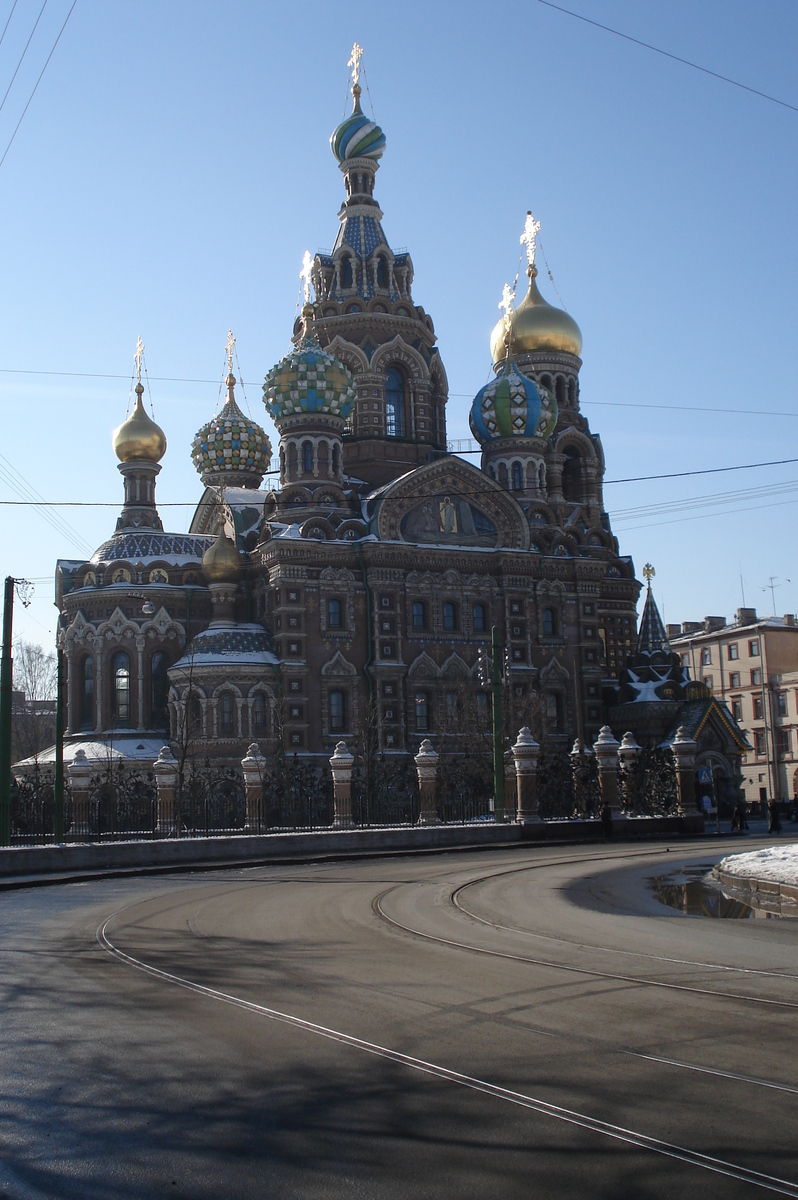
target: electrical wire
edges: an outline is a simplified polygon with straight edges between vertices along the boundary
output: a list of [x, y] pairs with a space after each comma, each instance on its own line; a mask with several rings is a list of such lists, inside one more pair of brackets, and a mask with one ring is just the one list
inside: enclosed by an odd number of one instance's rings
[[10, 503], [36, 508], [41, 516], [60, 536], [74, 545], [82, 552], [88, 551], [90, 555], [94, 550], [85, 539], [63, 518], [53, 510], [56, 506], [43, 501], [41, 496], [4, 455], [0, 454], [0, 479], [8, 485], [22, 500]]
[[3, 108], [19, 71], [21, 67], [42, 15], [49, 0], [44, 0], [35, 23], [20, 57], [2, 101], [0, 104], [0, 113]]
[[13, 132], [0, 161], [0, 168], [1, 168], [9, 152], [24, 118], [40, 84], [45, 71], [52, 57], [64, 31], [78, 0], [73, 0], [72, 4], [36, 82], [29, 98]]
[[568, 9], [550, 0], [536, 0], [539, 4], [571, 17], [684, 65], [764, 99], [798, 113], [797, 106], [691, 61], [637, 38]]
[[17, 4], [17, 0], [13, 0], [13, 4], [2, 33], [0, 36], [0, 46], [1, 46], [8, 28]]

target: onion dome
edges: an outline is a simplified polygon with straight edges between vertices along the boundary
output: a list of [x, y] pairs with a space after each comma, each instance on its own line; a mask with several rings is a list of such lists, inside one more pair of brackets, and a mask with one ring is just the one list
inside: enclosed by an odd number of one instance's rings
[[360, 105], [361, 88], [356, 82], [352, 89], [354, 101], [352, 113], [335, 130], [330, 138], [331, 149], [339, 163], [358, 157], [365, 157], [378, 161], [385, 150], [386, 139], [382, 129], [362, 112]]
[[221, 411], [199, 430], [193, 440], [191, 454], [195, 466], [206, 486], [222, 483], [231, 485], [258, 488], [269, 466], [271, 455], [271, 444], [264, 430], [241, 412], [234, 398], [235, 378], [231, 371], [227, 377], [228, 399]]
[[303, 309], [304, 331], [295, 349], [278, 362], [266, 375], [263, 387], [265, 406], [276, 423], [287, 418], [315, 414], [324, 414], [345, 419], [351, 412], [357, 395], [353, 376], [346, 366], [320, 346], [313, 328], [313, 307], [307, 303]]
[[221, 529], [214, 543], [205, 552], [202, 559], [202, 571], [208, 583], [233, 583], [240, 577], [242, 569], [241, 557], [233, 541], [227, 537], [223, 529]]
[[[523, 301], [510, 315], [510, 340], [513, 353], [518, 354], [536, 351], [554, 351], [579, 356], [582, 348], [582, 336], [578, 325], [568, 313], [547, 303], [540, 293], [536, 283], [537, 271], [533, 264], [529, 269], [529, 290]], [[500, 362], [507, 355], [507, 335], [503, 318], [494, 327], [491, 337], [491, 352], [494, 363]]]
[[163, 458], [167, 447], [166, 438], [162, 430], [147, 414], [142, 403], [143, 385], [139, 382], [135, 389], [137, 398], [132, 413], [112, 434], [112, 444], [115, 453], [122, 463], [144, 460], [157, 463]]
[[509, 355], [495, 378], [478, 392], [472, 404], [469, 421], [474, 436], [482, 445], [495, 439], [514, 436], [548, 438], [555, 428], [558, 412], [556, 401], [551, 392], [521, 373]]

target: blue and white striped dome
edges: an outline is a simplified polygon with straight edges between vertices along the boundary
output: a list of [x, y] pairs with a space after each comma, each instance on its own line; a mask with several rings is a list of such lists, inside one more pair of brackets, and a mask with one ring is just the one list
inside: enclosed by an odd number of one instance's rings
[[331, 136], [330, 143], [332, 151], [339, 163], [359, 156], [379, 160], [385, 149], [386, 139], [382, 129], [361, 111], [359, 98], [356, 94], [353, 112], [336, 129]]
[[481, 445], [498, 438], [516, 436], [548, 438], [556, 426], [558, 410], [555, 398], [550, 391], [521, 373], [512, 358], [508, 356], [495, 378], [478, 392], [473, 402], [469, 418], [470, 428]]

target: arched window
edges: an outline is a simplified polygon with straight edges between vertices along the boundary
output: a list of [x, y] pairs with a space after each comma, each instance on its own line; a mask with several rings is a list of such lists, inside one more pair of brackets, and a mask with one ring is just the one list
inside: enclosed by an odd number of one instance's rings
[[516, 460], [512, 465], [512, 486], [513, 490], [518, 491], [522, 490], [523, 485], [522, 476], [522, 469], [521, 464]]
[[579, 454], [575, 451], [569, 449], [566, 453], [566, 461], [563, 467], [562, 476], [562, 482], [563, 494], [566, 501], [577, 503], [582, 503], [582, 483], [581, 460]]
[[414, 630], [422, 630], [426, 629], [426, 604], [422, 601], [415, 601], [412, 606], [412, 625]]
[[190, 694], [187, 705], [188, 711], [188, 721], [189, 731], [192, 736], [198, 737], [202, 735], [203, 714], [201, 702], [199, 698], [196, 694]]
[[234, 697], [231, 692], [226, 691], [221, 694], [219, 705], [219, 731], [221, 737], [232, 737], [234, 733]]
[[542, 615], [543, 635], [549, 637], [557, 636], [557, 616], [556, 611], [552, 608], [545, 608]]
[[79, 724], [81, 729], [92, 729], [95, 723], [94, 704], [94, 665], [92, 657], [86, 657], [81, 660], [79, 671]]
[[508, 473], [506, 464], [503, 462], [498, 463], [498, 482], [501, 486], [506, 488], [508, 485]]
[[561, 376], [556, 376], [555, 393], [556, 399], [559, 405], [565, 405], [565, 379]]
[[457, 628], [457, 612], [456, 605], [452, 602], [444, 602], [442, 610], [444, 631], [455, 631]]
[[340, 599], [328, 599], [327, 610], [327, 622], [328, 628], [337, 630], [342, 628], [342, 605]]
[[112, 687], [111, 691], [112, 717], [115, 723], [124, 724], [130, 722], [130, 661], [127, 653], [119, 652], [112, 658]]
[[305, 474], [312, 474], [313, 470], [313, 449], [312, 444], [308, 441], [303, 443], [302, 453], [303, 451], [303, 469]]
[[564, 731], [563, 716], [564, 712], [563, 697], [558, 693], [547, 693], [545, 698], [546, 700], [546, 717], [548, 730], [552, 732], [559, 733]]
[[332, 473], [334, 477], [337, 477], [339, 473], [339, 448], [336, 442], [332, 447]]
[[576, 403], [577, 389], [577, 383], [575, 377], [570, 377], [568, 383], [568, 399], [570, 407], [575, 407]]
[[545, 388], [550, 391], [552, 390], [552, 380], [551, 376], [547, 374], [543, 374], [540, 378], [541, 385]]
[[419, 690], [415, 692], [414, 702], [415, 716], [415, 730], [420, 733], [424, 733], [429, 731], [431, 726], [431, 715], [428, 692]]
[[340, 270], [341, 288], [348, 289], [354, 287], [352, 264], [350, 259], [347, 255], [342, 261]]
[[332, 690], [329, 694], [329, 724], [331, 733], [337, 733], [342, 732], [346, 729], [345, 720], [345, 699], [344, 692], [340, 690]]
[[377, 264], [377, 285], [381, 287], [387, 287], [388, 283], [388, 274], [386, 261], [383, 257], [379, 257]]
[[386, 432], [388, 437], [404, 437], [404, 381], [400, 372], [392, 366], [386, 373]]
[[485, 605], [478, 603], [473, 605], [473, 627], [475, 632], [485, 632], [487, 624]]
[[266, 727], [266, 708], [264, 695], [261, 693], [256, 693], [253, 698], [252, 705], [252, 731], [253, 735], [263, 734]]
[[168, 726], [168, 693], [169, 683], [167, 674], [168, 662], [166, 654], [162, 652], [157, 652], [152, 655], [150, 668], [151, 688], [151, 704], [150, 719], [152, 728], [166, 730]]

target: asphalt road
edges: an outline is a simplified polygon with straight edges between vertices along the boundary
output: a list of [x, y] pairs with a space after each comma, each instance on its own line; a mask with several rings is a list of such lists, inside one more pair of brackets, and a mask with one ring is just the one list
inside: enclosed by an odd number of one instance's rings
[[798, 921], [691, 918], [657, 904], [645, 881], [696, 859], [716, 859], [741, 843], [722, 839], [715, 844], [514, 849], [178, 875], [32, 889], [1, 894], [0, 1196], [108, 1198], [456, 1197], [677, 1197], [798, 1196], [798, 1056]]

